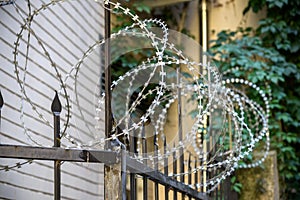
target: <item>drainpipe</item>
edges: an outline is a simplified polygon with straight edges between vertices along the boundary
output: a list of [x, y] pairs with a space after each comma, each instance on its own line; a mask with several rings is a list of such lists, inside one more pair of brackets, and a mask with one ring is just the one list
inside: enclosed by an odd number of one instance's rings
[[207, 24], [207, 4], [206, 0], [202, 0], [202, 7], [201, 5], [202, 9], [202, 14], [201, 12], [202, 18], [202, 42], [203, 52], [206, 52], [208, 48], [208, 41], [207, 43], [208, 38], [207, 33], [208, 35]]
[[[202, 26], [201, 28], [202, 30], [202, 46], [203, 50], [202, 54], [203, 58], [202, 60], [203, 64], [206, 64], [207, 62], [207, 57], [203, 55], [207, 50], [208, 49], [207, 40], [208, 36], [207, 38], [207, 4], [206, 0], [202, 0], [201, 5]], [[206, 183], [207, 179], [206, 164], [207, 164], [206, 161], [207, 146], [207, 142], [203, 139], [203, 153], [204, 159], [203, 166], [204, 164], [203, 179], [203, 183]], [[203, 122], [205, 129], [207, 126], [207, 117], [205, 117]], [[203, 186], [203, 191], [204, 193], [208, 191], [207, 190], [206, 186]], [[203, 68], [202, 70], [202, 74], [203, 73], [208, 69]], [[204, 134], [207, 134], [206, 130], [205, 132], [204, 130]]]

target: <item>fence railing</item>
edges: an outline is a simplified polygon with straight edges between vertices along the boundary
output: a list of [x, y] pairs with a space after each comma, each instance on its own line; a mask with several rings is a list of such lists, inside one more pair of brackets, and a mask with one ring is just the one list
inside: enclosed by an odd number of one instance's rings
[[[108, 166], [113, 164], [125, 162], [125, 172], [123, 167], [123, 172], [127, 173], [130, 177], [130, 182], [129, 189], [130, 195], [127, 196], [131, 199], [137, 199], [137, 176], [142, 177], [143, 190], [142, 195], [144, 199], [148, 199], [150, 182], [154, 183], [155, 186], [153, 191], [155, 198], [152, 199], [159, 199], [159, 185], [164, 186], [164, 194], [165, 199], [169, 199], [169, 194], [172, 189], [173, 193], [173, 198], [177, 200], [177, 194], [195, 199], [207, 199], [207, 196], [196, 189], [196, 185], [200, 176], [195, 175], [193, 182], [191, 178], [191, 174], [188, 175], [188, 183], [178, 181], [177, 178], [173, 178], [169, 176], [168, 162], [168, 158], [165, 158], [165, 167], [162, 172], [157, 169], [153, 169], [146, 165], [148, 163], [142, 163], [132, 158], [128, 155], [122, 156], [122, 151], [116, 152], [109, 150], [89, 150], [69, 149], [65, 149], [59, 146], [60, 138], [59, 134], [60, 126], [60, 103], [56, 94], [52, 106], [52, 110], [54, 117], [54, 147], [50, 148], [42, 147], [34, 147], [26, 146], [8, 145], [0, 144], [0, 157], [5, 158], [31, 159], [44, 160], [54, 160], [54, 189], [55, 187], [54, 195], [55, 199], [60, 199], [61, 192], [60, 187], [61, 187], [60, 174], [60, 162], [64, 161], [71, 162], [103, 163]], [[173, 167], [173, 173], [177, 171], [178, 160], [174, 157]], [[143, 141], [143, 151], [147, 152], [147, 143], [145, 139]], [[186, 166], [191, 166], [191, 158]], [[125, 185], [120, 185], [126, 188], [126, 182], [122, 181]], [[132, 143], [131, 147], [135, 147]], [[164, 144], [166, 146], [166, 139]], [[124, 175], [123, 178], [127, 179]]]
[[[183, 199], [237, 199], [236, 194], [232, 193], [230, 187], [230, 179], [225, 181], [213, 192], [209, 195], [203, 193], [203, 188], [199, 187], [199, 183], [203, 182], [202, 171], [191, 173], [192, 168], [197, 168], [201, 163], [189, 153], [183, 153], [179, 160], [175, 154], [164, 158], [164, 168], [158, 170], [158, 164], [153, 168], [149, 167], [147, 162], [141, 162], [128, 155], [124, 150], [117, 151], [107, 150], [91, 150], [65, 149], [59, 146], [60, 138], [59, 132], [60, 128], [60, 113], [61, 109], [59, 100], [56, 93], [51, 109], [54, 117], [54, 146], [51, 148], [9, 145], [0, 144], [0, 157], [5, 158], [31, 159], [44, 160], [54, 160], [54, 193], [55, 199], [60, 199], [61, 194], [60, 167], [60, 162], [64, 161], [69, 162], [103, 163], [107, 166], [118, 164], [124, 165], [117, 175], [121, 177], [120, 190], [123, 191], [123, 197], [118, 199], [130, 199], [134, 200], [141, 196], [145, 199], [177, 199], [181, 197]], [[145, 130], [142, 133], [142, 149], [143, 153], [147, 153], [147, 145], [151, 144], [156, 148], [155, 138], [146, 139], [145, 134]], [[135, 153], [136, 145], [136, 140], [132, 136], [129, 145], [131, 153]], [[180, 177], [174, 177], [169, 174], [175, 174], [179, 172], [188, 172]], [[164, 151], [167, 151], [166, 146], [168, 140], [164, 139]], [[188, 163], [183, 163], [185, 155], [188, 155]], [[137, 191], [137, 182], [142, 189], [141, 191]], [[126, 187], [127, 180], [128, 175], [130, 184]], [[207, 173], [213, 175], [214, 171]], [[106, 192], [110, 188], [105, 188]]]

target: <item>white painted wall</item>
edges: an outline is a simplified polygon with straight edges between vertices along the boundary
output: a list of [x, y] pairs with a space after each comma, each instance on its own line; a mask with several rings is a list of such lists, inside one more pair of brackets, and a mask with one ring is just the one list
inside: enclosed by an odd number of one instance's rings
[[209, 39], [212, 40], [217, 39], [217, 35], [220, 31], [225, 30], [235, 30], [239, 27], [251, 27], [256, 28], [259, 24], [258, 25], [259, 20], [265, 17], [266, 13], [264, 9], [258, 13], [254, 13], [250, 10], [244, 17], [242, 11], [248, 6], [248, 1], [242, 0], [218, 0], [213, 3], [213, 2], [208, 1], [208, 15]]
[[[51, 6], [35, 16], [31, 26], [33, 31], [41, 40], [53, 60], [57, 65], [63, 78], [78, 61], [86, 50], [103, 34], [104, 25], [103, 14], [103, 7], [91, 0], [81, 0], [79, 1], [67, 1]], [[21, 117], [21, 91], [16, 78], [13, 55], [14, 43], [17, 38], [16, 34], [20, 32], [23, 22], [21, 16], [26, 17], [24, 12], [28, 12], [26, 1], [16, 1], [19, 12], [11, 5], [0, 7], [0, 88], [5, 103], [2, 110], [0, 133], [0, 144], [32, 145], [24, 133]], [[72, 103], [72, 115], [70, 127], [67, 132], [83, 143], [93, 140], [95, 135], [102, 137], [103, 130], [95, 131], [95, 94], [100, 74], [100, 70], [103, 60], [100, 55], [99, 47], [85, 60], [80, 70], [77, 84], [79, 93], [79, 103], [84, 119], [80, 114], [76, 103]], [[53, 199], [53, 161], [33, 161], [33, 163], [24, 165], [20, 168], [13, 168], [8, 171], [2, 170], [0, 172], [0, 199]], [[52, 123], [51, 103], [54, 96], [54, 90], [60, 89], [54, 70], [35, 37], [31, 33], [28, 66], [26, 77], [26, 92], [45, 119]], [[103, 164], [69, 163], [65, 162], [62, 166], [62, 199], [103, 199]], [[26, 126], [31, 132], [27, 133], [36, 141], [44, 146], [53, 146], [53, 129], [44, 122], [37, 113], [33, 111], [29, 103], [24, 102], [24, 119]], [[28, 31], [25, 30], [19, 47], [18, 60], [20, 77], [24, 76], [26, 45]], [[22, 163], [27, 160], [7, 159], [0, 159], [0, 169], [6, 166], [13, 166], [18, 162]], [[75, 98], [74, 89], [74, 79], [70, 78], [67, 82], [67, 88], [72, 102]], [[31, 11], [40, 8], [42, 4], [50, 3], [48, 0], [42, 1], [31, 1]], [[62, 142], [64, 147], [73, 145], [64, 138]], [[65, 110], [61, 115], [63, 124], [65, 120]], [[65, 99], [60, 95], [61, 102], [65, 106]], [[100, 122], [100, 127], [105, 127]]]

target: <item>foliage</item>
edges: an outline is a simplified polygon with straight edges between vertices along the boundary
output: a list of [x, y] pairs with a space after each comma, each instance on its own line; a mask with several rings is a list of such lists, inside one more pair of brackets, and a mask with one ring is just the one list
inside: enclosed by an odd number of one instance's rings
[[[147, 58], [153, 56], [154, 53], [153, 50], [139, 49], [137, 49], [121, 56], [115, 61], [113, 62], [111, 70], [112, 70], [112, 79], [115, 80], [120, 76], [125, 74], [128, 71], [139, 65], [139, 60], [144, 60], [141, 58]], [[124, 4], [132, 10], [130, 11], [134, 13], [136, 12], [143, 18], [149, 18], [151, 12], [151, 8], [143, 3], [138, 1], [135, 1], [125, 0]], [[129, 26], [132, 24], [132, 20], [128, 17], [124, 17], [124, 15], [116, 15], [116, 17], [113, 24], [112, 32], [117, 32], [127, 26]], [[118, 48], [117, 44], [114, 48]]]
[[[171, 6], [162, 7], [158, 8], [152, 8], [148, 6], [141, 1], [135, 0], [123, 0], [126, 7], [130, 8], [131, 12], [137, 13], [140, 18], [143, 19], [158, 18], [167, 23], [168, 28], [176, 29], [192, 37], [189, 31], [180, 26], [177, 26], [177, 24], [174, 20], [174, 16], [179, 13], [172, 11]], [[111, 64], [112, 79], [115, 80], [120, 76], [125, 74], [127, 71], [131, 70], [140, 64], [140, 60], [147, 60], [155, 55], [154, 49], [142, 49], [136, 49], [129, 52], [121, 56]], [[117, 32], [127, 26], [129, 26], [132, 24], [132, 20], [128, 17], [124, 17], [124, 15], [116, 15], [113, 25], [112, 32]], [[145, 111], [149, 106], [152, 99], [153, 101], [153, 96], [148, 96], [148, 98], [139, 105], [139, 110]], [[180, 21], [184, 21], [185, 17], [185, 14], [180, 14]], [[187, 79], [190, 75], [187, 73], [182, 73]], [[166, 49], [165, 53], [169, 55], [173, 55], [173, 53], [169, 52]], [[187, 3], [181, 3], [183, 7], [187, 7]], [[112, 48], [118, 48], [118, 44], [114, 44]], [[156, 86], [149, 86], [146, 90], [154, 88]], [[151, 24], [150, 26], [155, 26], [155, 24]], [[168, 76], [172, 76], [172, 74], [168, 74]], [[115, 12], [119, 12], [116, 9]], [[186, 10], [183, 11], [186, 12]], [[111, 50], [114, 51], [114, 49]]]
[[[271, 147], [277, 150], [278, 158], [278, 165], [281, 181], [282, 199], [299, 199], [300, 177], [299, 171], [300, 165], [300, 154], [299, 150], [300, 136], [299, 130], [300, 124], [300, 86], [300, 41], [298, 37], [300, 30], [300, 21], [298, 20], [300, 16], [300, 2], [296, 0], [250, 0], [248, 6], [244, 11], [245, 13], [252, 9], [255, 13], [264, 8], [267, 10], [267, 17], [260, 21], [260, 26], [255, 30], [248, 28], [245, 29], [239, 28], [235, 31], [223, 31], [218, 34], [218, 40], [212, 41], [213, 45], [211, 52], [215, 57], [217, 65], [220, 66], [221, 71], [238, 67], [240, 68], [232, 71], [234, 76], [246, 78], [255, 83], [265, 82], [270, 85], [273, 97], [270, 106], [271, 110], [270, 123]], [[249, 95], [255, 96], [254, 93]]]
[[230, 181], [231, 183], [231, 190], [232, 190], [238, 193], [241, 193], [242, 185], [242, 184], [238, 182], [236, 176], [232, 176], [234, 177], [231, 177]]
[[[300, 55], [300, 42], [299, 38], [300, 26], [300, 1], [296, 0], [249, 0], [249, 4], [242, 13], [246, 14], [250, 10], [257, 12], [266, 8], [267, 15], [264, 19], [260, 20], [260, 26], [254, 30], [250, 28], [243, 29], [239, 28], [235, 31], [223, 31], [218, 34], [218, 40], [212, 41], [213, 45], [210, 52], [217, 58], [215, 61], [222, 71], [235, 68], [232, 75], [236, 77], [243, 77], [265, 88], [267, 93], [269, 89], [264, 85], [269, 84], [273, 97], [270, 104], [271, 112], [270, 121], [271, 147], [277, 150], [278, 158], [278, 165], [281, 181], [282, 199], [299, 199], [300, 177], [299, 171], [300, 165], [300, 155], [299, 151], [300, 135], [299, 131], [300, 123]], [[135, 58], [140, 55], [137, 51], [135, 56], [125, 56], [120, 58], [113, 68], [113, 74], [117, 75], [123, 74], [137, 64]], [[142, 4], [136, 3], [131, 4], [137, 12], [142, 12], [151, 13], [150, 8]], [[129, 24], [122, 16], [117, 16], [117, 21], [119, 25], [114, 28], [115, 31], [122, 27]], [[163, 14], [167, 19], [173, 19], [171, 12], [163, 10]], [[241, 189], [238, 184], [234, 189], [237, 191]], [[255, 98], [257, 95], [252, 92], [250, 96]]]

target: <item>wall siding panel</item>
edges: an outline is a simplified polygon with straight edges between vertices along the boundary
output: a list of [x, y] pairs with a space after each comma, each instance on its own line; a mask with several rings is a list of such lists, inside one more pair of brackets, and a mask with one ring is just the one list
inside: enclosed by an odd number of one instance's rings
[[[26, 52], [28, 36], [28, 31], [24, 30], [20, 42], [18, 56], [19, 72], [21, 79], [26, 75], [25, 84], [26, 93], [45, 120], [52, 124], [51, 102], [54, 97], [54, 90], [60, 90], [60, 85], [53, 67], [42, 49], [45, 48], [56, 65], [62, 77], [66, 76], [82, 57], [91, 45], [103, 35], [104, 29], [104, 11], [101, 5], [91, 0], [78, 0], [76, 1], [65, 1], [61, 3], [57, 3], [42, 11], [36, 17], [34, 14], [31, 26], [34, 33], [30, 34], [30, 39], [26, 73], [25, 72]], [[16, 77], [13, 52], [15, 47], [15, 42], [24, 22], [22, 18], [26, 18], [28, 11], [27, 1], [15, 1], [18, 12], [13, 5], [0, 6], [0, 89], [5, 103], [1, 111], [0, 144], [35, 145], [24, 133], [23, 120], [29, 132], [27, 133], [36, 141], [43, 146], [53, 146], [53, 129], [32, 109], [32, 105], [25, 101], [21, 104], [22, 93]], [[95, 106], [97, 91], [104, 57], [100, 55], [100, 47], [87, 57], [82, 64], [78, 73], [77, 86], [78, 101], [83, 114], [79, 113], [79, 108], [76, 101], [74, 72], [68, 79], [66, 85], [72, 107], [72, 116], [67, 133], [82, 143], [86, 143], [97, 137], [103, 137], [103, 131], [95, 131]], [[0, 199], [53, 199], [53, 161], [34, 161], [30, 164], [26, 164], [6, 171], [5, 166], [14, 166], [18, 163], [27, 162], [21, 159], [0, 159]], [[79, 163], [64, 162], [61, 167], [62, 172], [61, 185], [62, 199], [103, 199], [104, 188], [103, 183], [103, 164]], [[31, 13], [51, 1], [31, 1]], [[63, 138], [61, 146], [73, 148], [72, 144]], [[66, 113], [65, 108], [61, 115], [61, 127], [66, 120]], [[102, 114], [99, 126], [104, 127], [104, 119]], [[60, 99], [64, 107], [66, 101], [61, 94]], [[35, 34], [44, 45], [43, 48], [34, 36]], [[24, 113], [21, 118], [21, 109]]]

